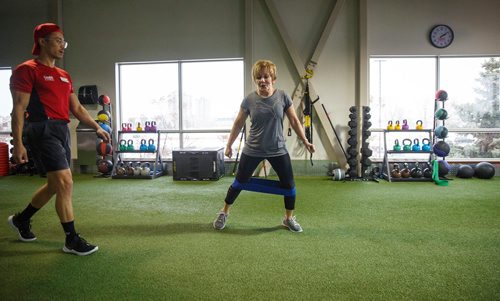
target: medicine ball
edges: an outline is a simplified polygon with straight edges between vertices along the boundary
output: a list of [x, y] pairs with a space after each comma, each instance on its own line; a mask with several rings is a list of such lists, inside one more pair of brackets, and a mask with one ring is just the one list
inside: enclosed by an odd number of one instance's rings
[[345, 171], [342, 169], [336, 168], [338, 169], [334, 169], [332, 173], [333, 173], [333, 175], [332, 180], [337, 181], [343, 180], [345, 177]]
[[109, 125], [105, 124], [106, 123], [101, 123], [99, 122], [100, 127], [106, 131], [106, 132], [111, 133], [112, 130]]
[[448, 155], [450, 151], [450, 147], [446, 142], [441, 140], [441, 141], [436, 142], [433, 147], [433, 151], [437, 156], [444, 157]]
[[469, 165], [463, 164], [459, 166], [456, 176], [460, 178], [472, 178], [474, 174], [474, 169]]
[[439, 127], [436, 127], [435, 131], [434, 131], [437, 138], [443, 139], [447, 137], [448, 133], [448, 129], [446, 127], [442, 126], [437, 126]]
[[446, 91], [444, 90], [438, 90], [436, 93], [435, 98], [436, 100], [441, 101], [446, 101], [448, 99], [448, 95]]
[[97, 119], [101, 122], [105, 122], [109, 120], [111, 116], [109, 112], [105, 110], [102, 110], [98, 112]]
[[97, 153], [103, 156], [110, 154], [111, 154], [112, 150], [112, 148], [111, 144], [105, 142], [101, 142], [97, 145], [96, 149]]
[[474, 174], [477, 178], [484, 179], [491, 179], [495, 174], [495, 168], [491, 163], [487, 162], [480, 162], [475, 166], [474, 170]]
[[98, 169], [99, 172], [105, 174], [111, 173], [111, 172], [113, 168], [113, 164], [110, 160], [106, 160], [103, 159], [99, 160], [97, 165]]
[[437, 118], [439, 120], [444, 120], [448, 118], [448, 113], [445, 109], [441, 108], [439, 109], [435, 112], [435, 118]]
[[110, 102], [110, 98], [106, 95], [102, 95], [100, 96], [99, 97], [99, 103], [102, 105], [109, 105], [111, 101]]
[[440, 177], [442, 177], [446, 176], [449, 172], [451, 168], [451, 167], [447, 161], [443, 160], [439, 160], [438, 163], [438, 173]]

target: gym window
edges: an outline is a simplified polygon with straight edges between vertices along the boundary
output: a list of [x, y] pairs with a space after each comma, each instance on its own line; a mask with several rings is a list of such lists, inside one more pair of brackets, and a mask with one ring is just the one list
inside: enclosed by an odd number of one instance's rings
[[425, 128], [432, 128], [434, 120], [434, 95], [439, 88], [448, 91], [449, 98], [444, 104], [449, 117], [445, 122], [449, 132], [446, 141], [450, 144], [451, 150], [448, 160], [463, 161], [472, 161], [481, 160], [498, 161], [500, 157], [500, 113], [499, 109], [500, 99], [500, 56], [462, 57], [391, 57], [379, 56], [370, 58], [370, 97], [369, 104], [371, 108], [372, 135], [370, 139], [370, 146], [374, 151], [373, 158], [382, 158], [384, 149], [382, 129], [385, 129], [389, 120], [394, 121], [407, 119], [411, 129], [415, 127], [415, 122], [422, 119]]
[[172, 149], [186, 148], [225, 147], [231, 127], [243, 98], [244, 88], [243, 59], [228, 59], [226, 60], [210, 60], [122, 63], [117, 63], [117, 96], [119, 104], [119, 121], [114, 124], [132, 123], [134, 129], [140, 121], [142, 126], [147, 121], [155, 121], [161, 133], [160, 150], [164, 158], [171, 158]]

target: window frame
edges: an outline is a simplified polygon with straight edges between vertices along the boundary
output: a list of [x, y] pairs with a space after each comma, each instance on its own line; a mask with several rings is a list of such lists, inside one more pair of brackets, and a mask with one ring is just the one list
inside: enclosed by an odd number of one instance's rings
[[[117, 118], [116, 127], [122, 123], [122, 93], [120, 77], [121, 76], [120, 67], [125, 65], [142, 64], [151, 64], [174, 63], [178, 64], [177, 72], [178, 80], [178, 104], [179, 116], [177, 121], [177, 129], [160, 129], [160, 141], [167, 140], [167, 135], [178, 135], [179, 139], [179, 143], [178, 147], [172, 146], [172, 148], [184, 148], [186, 140], [190, 135], [207, 134], [221, 134], [229, 136], [232, 127], [225, 129], [185, 129], [183, 119], [183, 87], [182, 78], [183, 74], [182, 67], [182, 63], [194, 63], [198, 62], [202, 63], [211, 62], [224, 62], [237, 61], [242, 63], [242, 99], [244, 98], [245, 63], [243, 58], [220, 58], [216, 59], [206, 59], [184, 60], [151, 61], [133, 62], [121, 62], [115, 63], [116, 95], [117, 102], [116, 106]], [[171, 152], [162, 154], [165, 160], [171, 159]]]
[[[378, 60], [406, 58], [429, 58], [435, 60], [435, 91], [439, 90], [441, 86], [441, 60], [449, 58], [482, 58], [486, 59], [492, 57], [500, 60], [500, 54], [492, 54], [490, 55], [417, 55], [413, 56], [409, 55], [400, 56], [396, 55], [370, 55], [368, 59], [368, 70], [372, 69], [371, 68], [372, 61]], [[450, 134], [476, 134], [480, 133], [491, 134], [500, 134], [500, 128], [460, 128], [450, 127], [446, 126]], [[478, 162], [483, 161], [496, 162], [500, 162], [500, 158], [486, 158], [480, 157], [468, 158], [446, 157], [446, 160], [450, 162]], [[371, 74], [369, 70], [368, 75], [368, 85], [367, 90], [369, 94], [367, 100], [369, 106], [370, 106], [372, 97], [371, 92]], [[385, 129], [382, 124], [379, 128], [375, 127], [370, 129], [371, 132], [382, 136]], [[373, 157], [374, 161], [383, 161], [383, 153], [380, 157]], [[375, 138], [373, 134], [371, 138]]]

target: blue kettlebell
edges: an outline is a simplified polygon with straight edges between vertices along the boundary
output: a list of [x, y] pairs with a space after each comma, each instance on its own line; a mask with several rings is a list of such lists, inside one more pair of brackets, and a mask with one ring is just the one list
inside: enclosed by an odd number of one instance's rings
[[422, 138], [422, 151], [429, 151], [431, 150], [430, 141], [428, 138], [424, 138], [423, 140]]
[[140, 151], [146, 151], [148, 150], [148, 146], [146, 144], [146, 139], [143, 139], [141, 140]]
[[154, 144], [154, 140], [153, 139], [149, 139], [148, 146], [148, 150], [152, 152], [154, 152], [156, 148]]
[[421, 148], [419, 143], [419, 139], [417, 138], [415, 138], [413, 142], [412, 151], [413, 151], [417, 152], [421, 150]]

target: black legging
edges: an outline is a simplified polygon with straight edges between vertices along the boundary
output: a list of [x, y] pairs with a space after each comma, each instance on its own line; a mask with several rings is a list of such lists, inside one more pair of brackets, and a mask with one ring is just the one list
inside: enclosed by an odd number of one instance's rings
[[[290, 157], [288, 153], [284, 155], [273, 157], [254, 157], [246, 155], [242, 153], [237, 171], [236, 178], [240, 183], [244, 183], [248, 181], [259, 164], [265, 159], [269, 161], [279, 178], [281, 188], [287, 189], [291, 189], [295, 187], [295, 185]], [[233, 204], [241, 191], [230, 186], [225, 199], [225, 204]], [[295, 196], [284, 196], [285, 209], [290, 210], [294, 210], [295, 206]]]

